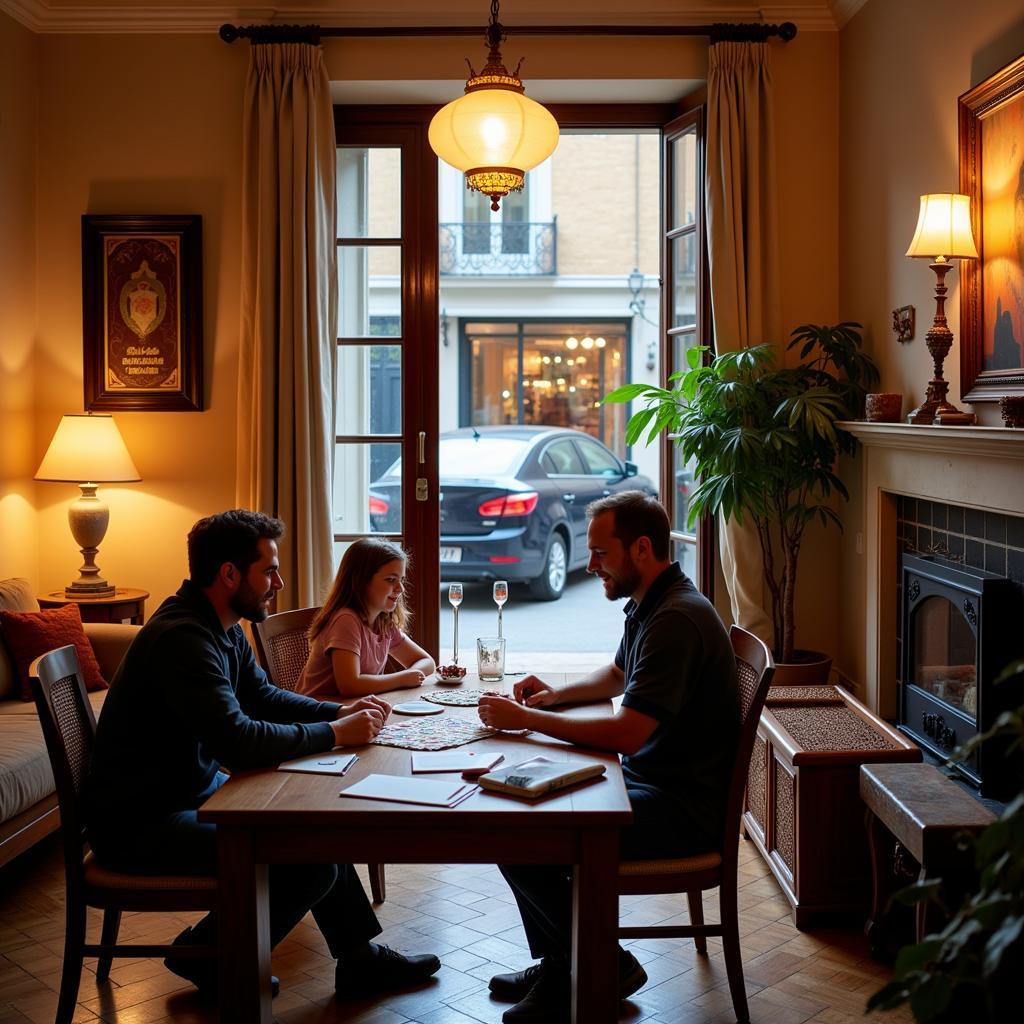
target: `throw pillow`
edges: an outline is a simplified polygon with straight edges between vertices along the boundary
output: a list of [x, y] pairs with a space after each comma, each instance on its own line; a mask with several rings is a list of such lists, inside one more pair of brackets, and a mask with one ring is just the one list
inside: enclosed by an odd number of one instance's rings
[[84, 631], [79, 608], [73, 603], [60, 608], [31, 612], [0, 611], [0, 625], [16, 667], [21, 687], [22, 700], [33, 700], [29, 677], [29, 666], [34, 659], [51, 650], [71, 644], [75, 646], [82, 674], [87, 690], [103, 690], [108, 686], [102, 675], [98, 662]]

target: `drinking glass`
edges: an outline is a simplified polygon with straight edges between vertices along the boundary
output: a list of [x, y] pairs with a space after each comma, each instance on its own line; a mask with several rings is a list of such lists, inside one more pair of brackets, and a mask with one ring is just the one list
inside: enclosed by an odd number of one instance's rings
[[493, 585], [492, 595], [494, 600], [498, 607], [498, 627], [497, 634], [500, 639], [503, 636], [502, 625], [502, 609], [508, 598], [508, 585], [507, 581], [495, 581]]
[[477, 652], [478, 672], [480, 681], [484, 683], [502, 682], [504, 675], [506, 640], [500, 637], [483, 637], [476, 640]]
[[458, 619], [459, 607], [463, 599], [463, 583], [451, 583], [449, 587], [448, 596], [449, 602], [453, 608], [454, 618], [453, 659], [453, 664], [458, 664]]

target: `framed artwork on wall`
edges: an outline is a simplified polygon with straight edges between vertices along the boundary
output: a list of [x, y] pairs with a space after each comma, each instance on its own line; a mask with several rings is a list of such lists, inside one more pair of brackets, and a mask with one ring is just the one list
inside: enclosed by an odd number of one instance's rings
[[966, 402], [995, 401], [1006, 395], [1024, 395], [1024, 55], [959, 97], [959, 189], [972, 198], [972, 223], [980, 259], [961, 261], [961, 394]]
[[85, 405], [87, 411], [198, 411], [202, 409], [202, 223], [200, 215], [86, 215], [82, 216], [84, 379]]

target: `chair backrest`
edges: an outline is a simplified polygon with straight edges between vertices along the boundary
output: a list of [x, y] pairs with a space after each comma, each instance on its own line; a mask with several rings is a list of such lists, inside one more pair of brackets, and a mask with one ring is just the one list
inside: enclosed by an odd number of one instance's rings
[[277, 613], [269, 616], [262, 622], [254, 624], [253, 632], [257, 657], [261, 665], [275, 685], [283, 689], [294, 690], [309, 654], [308, 630], [313, 619], [319, 610], [316, 606]]
[[736, 660], [740, 701], [740, 733], [730, 786], [725, 820], [722, 852], [723, 862], [736, 859], [744, 796], [757, 728], [774, 672], [774, 662], [768, 646], [754, 635], [734, 624], [730, 630], [730, 639]]
[[34, 660], [29, 669], [30, 682], [56, 785], [69, 890], [82, 876], [82, 860], [85, 841], [85, 824], [81, 804], [81, 795], [94, 748], [96, 723], [83, 680], [75, 647], [70, 645], [49, 652]]

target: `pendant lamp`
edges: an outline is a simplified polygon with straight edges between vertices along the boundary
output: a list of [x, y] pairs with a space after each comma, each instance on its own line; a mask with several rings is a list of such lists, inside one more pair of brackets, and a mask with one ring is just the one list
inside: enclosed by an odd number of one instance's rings
[[540, 104], [526, 97], [518, 66], [510, 73], [503, 63], [499, 47], [506, 37], [499, 21], [499, 1], [491, 0], [491, 20], [485, 33], [489, 51], [486, 65], [478, 75], [471, 65], [464, 96], [447, 104], [432, 119], [428, 133], [430, 146], [442, 160], [464, 173], [468, 189], [478, 191], [490, 197], [492, 210], [497, 211], [501, 197], [523, 188], [526, 172], [547, 159], [558, 145], [559, 129], [554, 117]]

